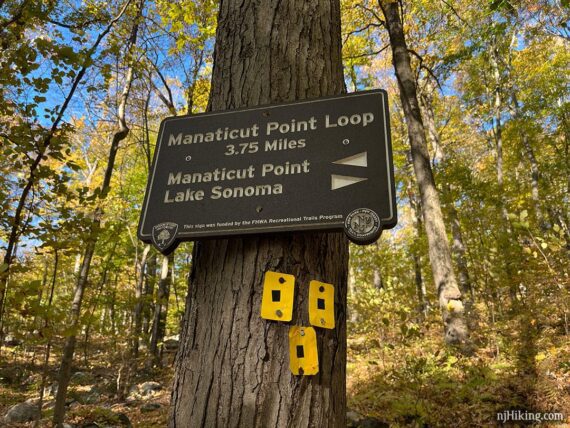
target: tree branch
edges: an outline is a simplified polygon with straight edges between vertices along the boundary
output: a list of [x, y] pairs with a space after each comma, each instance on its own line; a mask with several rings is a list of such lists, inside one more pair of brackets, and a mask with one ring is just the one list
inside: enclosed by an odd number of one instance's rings
[[356, 55], [344, 57], [344, 59], [353, 59], [360, 58], [364, 57], [377, 55], [381, 53], [390, 47], [390, 45], [388, 44], [376, 51], [371, 52], [358, 55]]
[[382, 27], [382, 24], [378, 23], [370, 23], [365, 26], [349, 32], [350, 33], [347, 33], [345, 38], [342, 44], [344, 45], [352, 35], [356, 34], [369, 29], [371, 27]]
[[435, 81], [438, 87], [442, 92], [443, 90], [442, 86], [440, 83], [438, 77], [437, 77], [432, 69], [424, 64], [424, 60], [422, 56], [418, 54], [414, 49], [408, 48], [408, 52], [415, 56], [420, 62], [420, 69], [422, 69], [426, 70]]
[[440, 0], [449, 8], [450, 8], [454, 15], [464, 24], [470, 28], [472, 28], [472, 27], [467, 21], [462, 18], [454, 7], [445, 0]]
[[364, 10], [373, 15], [376, 19], [378, 23], [379, 24], [383, 26], [385, 25], [385, 21], [382, 19], [380, 17], [373, 9], [367, 7], [362, 4], [357, 4], [356, 7], [359, 7]]

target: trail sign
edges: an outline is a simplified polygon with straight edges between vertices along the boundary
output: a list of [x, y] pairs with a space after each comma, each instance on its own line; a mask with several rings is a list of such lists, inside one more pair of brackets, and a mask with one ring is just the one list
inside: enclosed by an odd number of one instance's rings
[[138, 234], [140, 239], [153, 244], [163, 253], [168, 254], [182, 241], [238, 235], [319, 230], [344, 230], [350, 239], [360, 245], [374, 242], [384, 229], [394, 227], [397, 221], [387, 97], [385, 91], [375, 90], [286, 104], [167, 118], [161, 124], [141, 216]]

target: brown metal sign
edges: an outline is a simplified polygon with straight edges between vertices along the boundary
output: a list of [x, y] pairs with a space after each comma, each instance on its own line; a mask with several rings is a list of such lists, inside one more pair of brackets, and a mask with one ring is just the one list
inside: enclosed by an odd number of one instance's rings
[[169, 253], [182, 241], [238, 235], [323, 230], [344, 230], [350, 239], [359, 244], [367, 244], [377, 240], [383, 229], [395, 227], [397, 219], [387, 96], [382, 89], [286, 104], [168, 118], [161, 124], [141, 216], [138, 234], [140, 239], [153, 244], [163, 253]]

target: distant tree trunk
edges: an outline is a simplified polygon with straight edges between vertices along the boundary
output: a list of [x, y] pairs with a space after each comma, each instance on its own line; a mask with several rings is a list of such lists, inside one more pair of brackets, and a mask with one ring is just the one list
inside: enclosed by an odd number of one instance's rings
[[445, 160], [445, 156], [444, 151], [441, 143], [441, 139], [436, 124], [433, 106], [433, 93], [436, 89], [429, 79], [425, 79], [425, 88], [421, 91], [420, 98], [420, 106], [423, 119], [428, 131], [428, 140], [430, 141], [433, 151], [433, 163], [438, 164]]
[[[374, 266], [373, 271], [373, 284], [375, 289], [380, 290], [384, 288], [384, 284], [381, 272], [379, 266]], [[377, 241], [375, 245], [377, 251], [379, 251], [379, 245]]]
[[153, 254], [150, 258], [147, 263], [143, 301], [142, 314], [142, 332], [147, 340], [151, 324], [154, 308], [152, 303], [156, 281], [157, 254]]
[[194, 64], [190, 74], [190, 83], [187, 89], [186, 94], [186, 114], [192, 114], [192, 110], [194, 106], [195, 102], [194, 103], [196, 85], [198, 76], [204, 62], [204, 50], [200, 48], [193, 56], [194, 60]]
[[144, 285], [146, 274], [145, 272], [147, 263], [148, 255], [152, 246], [146, 245], [140, 258], [140, 262], [138, 262], [136, 283], [135, 290], [135, 301], [136, 301], [133, 315], [134, 321], [131, 353], [132, 357], [136, 359], [138, 357], [140, 336], [142, 331], [142, 314], [144, 302]]
[[[415, 237], [412, 250], [412, 255], [414, 266], [414, 277], [416, 289], [416, 293], [418, 300], [418, 306], [419, 312], [424, 319], [427, 314], [429, 309], [429, 303], [427, 299], [427, 293], [425, 283], [423, 280], [421, 255], [419, 246], [422, 232], [421, 207], [421, 202], [417, 194], [410, 187], [408, 197], [409, 195], [412, 221], [414, 225], [415, 232]], [[412, 169], [411, 155], [410, 153], [409, 160], [410, 169]]]
[[59, 259], [58, 249], [54, 249], [54, 264], [48, 300], [43, 321], [42, 336], [48, 336], [47, 340], [41, 378], [39, 392], [38, 408], [41, 416], [46, 383], [48, 377], [50, 356], [52, 343], [52, 334], [49, 330], [50, 312], [52, 305], [58, 269]]
[[[48, 279], [49, 261], [48, 256], [44, 254], [44, 267], [42, 277], [42, 281], [40, 286], [38, 290], [37, 299], [37, 304], [40, 308], [43, 298], [44, 289], [46, 288]], [[33, 335], [33, 331], [37, 328], [41, 329], [41, 326], [38, 326], [38, 314], [34, 314], [34, 319], [31, 325]], [[35, 358], [35, 352], [34, 350], [33, 358]], [[31, 361], [34, 362], [34, 360]]]
[[[544, 229], [544, 216], [541, 209], [539, 186], [539, 180], [540, 172], [538, 162], [528, 134], [524, 128], [521, 128], [520, 133], [522, 144], [530, 166], [531, 176], [531, 198], [536, 219], [540, 227]], [[515, 91], [513, 90], [511, 94], [515, 119], [521, 122], [525, 119], [521, 111], [521, 108]]]
[[[466, 254], [466, 249], [455, 203], [452, 199], [447, 206], [448, 215], [451, 226], [453, 241], [451, 248], [452, 254], [456, 262], [458, 273], [459, 286], [463, 295], [467, 314], [471, 313], [473, 306], [473, 291], [468, 269]], [[428, 130], [429, 139], [435, 152], [434, 159], [439, 163], [445, 163], [447, 160], [446, 153], [442, 145], [440, 135], [435, 122], [435, 117], [433, 105], [433, 92], [436, 87], [427, 80], [425, 89], [421, 95], [421, 106], [422, 116], [425, 120]], [[442, 191], [450, 197], [451, 189], [449, 184], [444, 184]]]
[[423, 279], [421, 265], [421, 257], [417, 251], [412, 254], [414, 266], [414, 277], [416, 288], [416, 292], [418, 299], [419, 307], [419, 311], [423, 320], [426, 317], [429, 309], [429, 304], [427, 298], [427, 291]]
[[104, 288], [107, 284], [107, 280], [111, 262], [113, 259], [117, 245], [117, 242], [115, 242], [111, 250], [108, 254], [104, 263], [103, 271], [98, 286], [96, 295], [92, 303], [90, 310], [88, 310], [89, 315], [87, 318], [87, 324], [85, 328], [84, 341], [84, 363], [87, 367], [88, 363], [88, 348], [91, 329], [94, 317], [95, 310], [99, 307], [100, 299]]
[[114, 286], [111, 290], [111, 297], [109, 306], [109, 313], [111, 328], [111, 334], [113, 338], [115, 337], [117, 332], [116, 313], [116, 295], [117, 277], [115, 277], [114, 283], [113, 281]]
[[[292, 234], [202, 241], [195, 244], [192, 270], [179, 350], [177, 354], [170, 423], [170, 427], [346, 427], [346, 302], [348, 263], [348, 242], [342, 233]], [[210, 110], [221, 110], [337, 94], [344, 91], [341, 59], [340, 6], [338, 0], [292, 0], [285, 2], [277, 0], [221, 0], [219, 13], [210, 104]], [[302, 377], [292, 375], [289, 368], [288, 324], [263, 321], [259, 315], [264, 274], [268, 269], [296, 275], [296, 307], [291, 325], [308, 325], [307, 302], [309, 281], [315, 279], [335, 284], [336, 329], [317, 331], [320, 370], [318, 375]]]
[[[59, 428], [64, 425], [65, 405], [67, 390], [71, 376], [72, 363], [76, 345], [77, 336], [80, 326], [80, 319], [83, 296], [88, 283], [91, 264], [98, 238], [98, 233], [101, 224], [103, 212], [100, 204], [94, 212], [89, 231], [82, 262], [75, 288], [70, 314], [70, 322], [71, 332], [65, 343], [58, 378], [58, 389], [54, 409], [53, 424]], [[118, 108], [118, 118], [117, 129], [112, 136], [109, 155], [103, 181], [100, 189], [103, 196], [109, 192], [116, 156], [120, 142], [126, 138], [129, 132], [125, 117], [125, 111], [134, 75], [133, 62], [129, 65], [126, 75], [125, 83]], [[139, 7], [127, 45], [127, 50], [130, 55], [136, 41], [143, 0], [139, 1]]]
[[467, 325], [465, 321], [464, 306], [461, 293], [455, 277], [451, 260], [451, 255], [442, 214], [439, 197], [431, 167], [425, 132], [419, 105], [415, 75], [412, 70], [402, 22], [400, 15], [399, 2], [391, 0], [380, 0], [380, 5], [385, 17], [385, 24], [389, 33], [394, 67], [400, 91], [400, 96], [406, 119], [411, 147], [414, 169], [420, 192], [425, 229], [428, 240], [429, 254], [435, 283], [437, 288], [440, 308], [443, 316], [445, 332], [445, 340], [449, 343], [460, 343], [466, 341], [468, 337]]
[[490, 62], [492, 70], [494, 85], [494, 99], [493, 110], [494, 116], [493, 131], [496, 148], [496, 166], [497, 182], [499, 189], [499, 196], [504, 216], [506, 218], [506, 208], [504, 202], [503, 188], [504, 188], [503, 154], [503, 143], [502, 134], [503, 132], [502, 117], [503, 102], [501, 90], [501, 76], [498, 63], [498, 58], [499, 54], [494, 42], [491, 44], [490, 51]]
[[[349, 296], [354, 299], [356, 292], [356, 281], [355, 274], [353, 266], [350, 265], [348, 278], [347, 283], [347, 297]], [[350, 322], [354, 323], [358, 321], [358, 315], [354, 308], [348, 307], [347, 314], [347, 318]]]
[[496, 168], [498, 192], [498, 204], [501, 214], [502, 231], [498, 234], [497, 243], [504, 268], [504, 273], [506, 277], [503, 281], [508, 285], [511, 301], [516, 302], [517, 285], [514, 280], [515, 270], [513, 266], [514, 255], [512, 249], [514, 242], [512, 239], [512, 230], [510, 221], [508, 217], [507, 201], [504, 190], [503, 149], [503, 130], [502, 115], [504, 107], [503, 96], [503, 87], [501, 73], [499, 66], [500, 54], [497, 47], [497, 41], [493, 39], [490, 48], [489, 60], [492, 73], [494, 98], [493, 111], [494, 116], [493, 125], [493, 136], [495, 141], [496, 153]]
[[467, 310], [469, 312], [474, 301], [474, 296], [473, 289], [467, 265], [466, 247], [465, 246], [457, 211], [454, 206], [449, 209], [449, 214], [453, 240], [452, 248], [455, 258], [457, 264], [459, 281], [462, 293], [465, 295]]
[[71, 318], [70, 323], [72, 330], [65, 343], [58, 377], [58, 388], [54, 410], [53, 424], [59, 428], [62, 426], [65, 413], [65, 404], [68, 384], [71, 377], [71, 371], [77, 336], [80, 325], [81, 306], [85, 289], [87, 284], [88, 275], [96, 243], [96, 239], [90, 238], [86, 245], [85, 252], [82, 265], [75, 289], [71, 309]]
[[381, 273], [379, 269], [375, 268], [373, 272], [373, 284], [375, 289], [379, 290], [385, 287], [384, 286], [384, 285]]
[[81, 266], [81, 262], [82, 258], [80, 253], [78, 253], [77, 255], [76, 253], [74, 268], [73, 272], [76, 277], [79, 274]]
[[173, 253], [169, 256], [162, 256], [162, 262], [161, 273], [159, 281], [155, 306], [152, 329], [149, 348], [153, 363], [160, 366], [161, 361], [162, 347], [158, 345], [163, 341], [165, 335], [165, 331], [168, 308], [168, 302], [170, 294], [170, 288], [172, 277], [172, 271], [171, 266], [173, 265], [174, 255]]

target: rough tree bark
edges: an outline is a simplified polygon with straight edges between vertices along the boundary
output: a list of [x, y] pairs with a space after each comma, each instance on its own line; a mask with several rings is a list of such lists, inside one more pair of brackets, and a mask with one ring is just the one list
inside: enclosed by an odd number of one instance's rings
[[[80, 319], [83, 296], [88, 283], [91, 264], [98, 238], [103, 212], [101, 204], [95, 210], [90, 227], [90, 232], [86, 241], [85, 250], [76, 284], [70, 313], [71, 317], [70, 324], [72, 332], [66, 340], [63, 350], [62, 359], [58, 375], [58, 389], [54, 408], [53, 425], [59, 427], [63, 426], [65, 411], [65, 404], [77, 339], [77, 333], [80, 326]], [[125, 111], [134, 75], [133, 60], [126, 71], [125, 84], [120, 99], [117, 115], [117, 127], [111, 138], [111, 144], [103, 181], [100, 190], [102, 195], [106, 195], [109, 190], [116, 157], [120, 142], [126, 138], [129, 132], [125, 117]], [[138, 9], [127, 45], [127, 51], [131, 54], [136, 42], [140, 17], [144, 0], [139, 0]]]
[[[177, 356], [170, 422], [170, 427], [346, 427], [345, 369], [346, 361], [346, 300], [348, 264], [348, 244], [343, 234], [306, 234], [268, 235], [238, 239], [204, 241], [196, 243], [179, 352]], [[341, 55], [339, 0], [288, 0], [221, 0], [220, 5], [210, 103], [210, 110], [221, 110], [337, 94], [344, 91]], [[336, 329], [317, 331], [320, 370], [318, 375], [305, 377], [293, 376], [289, 368], [288, 332], [290, 325], [308, 325], [308, 283], [313, 279], [335, 284]], [[269, 270], [292, 274], [296, 276], [295, 310], [290, 324], [263, 321], [259, 316], [264, 272]]]
[[467, 340], [468, 335], [463, 298], [457, 283], [453, 269], [450, 250], [442, 215], [440, 201], [431, 167], [424, 126], [422, 120], [418, 99], [416, 79], [411, 67], [409, 54], [400, 13], [400, 5], [398, 1], [392, 0], [380, 0], [379, 3], [385, 17], [385, 24], [389, 34], [394, 67], [407, 124], [414, 169], [420, 193], [422, 211], [429, 249], [429, 255], [434, 279], [437, 289], [440, 308], [443, 316], [446, 343], [460, 343]]

